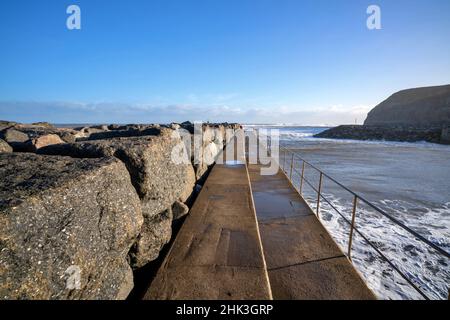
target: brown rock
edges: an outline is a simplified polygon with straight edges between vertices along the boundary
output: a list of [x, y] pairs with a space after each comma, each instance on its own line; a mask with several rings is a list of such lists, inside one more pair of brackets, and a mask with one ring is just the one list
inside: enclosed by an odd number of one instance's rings
[[6, 142], [4, 140], [0, 139], [0, 153], [4, 153], [13, 152], [13, 150], [11, 146]]
[[28, 144], [31, 152], [34, 152], [44, 147], [51, 145], [66, 143], [57, 135], [55, 134], [49, 134], [47, 135], [43, 135], [33, 139], [29, 140]]

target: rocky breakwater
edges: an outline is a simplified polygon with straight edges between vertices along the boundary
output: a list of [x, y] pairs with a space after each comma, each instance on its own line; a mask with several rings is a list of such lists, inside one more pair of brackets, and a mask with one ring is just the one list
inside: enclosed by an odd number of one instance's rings
[[[204, 159], [217, 156], [227, 141], [225, 131], [233, 132], [241, 126], [224, 124], [200, 126], [202, 134], [200, 157], [190, 155], [193, 138], [190, 130], [192, 123], [166, 125], [141, 125], [89, 127], [69, 131], [75, 138], [75, 142], [51, 144], [30, 150], [38, 154], [2, 152], [0, 168], [8, 178], [1, 182], [1, 210], [2, 228], [0, 233], [1, 267], [0, 298], [47, 299], [124, 299], [132, 289], [131, 269], [137, 269], [156, 259], [163, 246], [171, 239], [172, 220], [187, 214], [189, 210], [187, 205], [198, 181], [206, 173], [209, 163]], [[80, 289], [70, 290], [66, 288], [66, 270], [73, 265], [80, 269]], [[34, 275], [28, 275], [26, 270], [36, 268]], [[16, 123], [13, 130], [24, 133]]]
[[425, 141], [433, 143], [441, 143], [441, 128], [435, 128], [408, 127], [398, 126], [383, 126], [344, 125], [336, 127], [324, 131], [314, 136], [317, 138], [340, 139], [367, 140], [382, 140], [389, 141], [410, 142]]

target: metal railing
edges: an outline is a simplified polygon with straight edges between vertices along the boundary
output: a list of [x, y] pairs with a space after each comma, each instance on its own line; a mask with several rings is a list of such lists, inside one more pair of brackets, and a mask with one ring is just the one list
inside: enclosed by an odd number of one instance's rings
[[[356, 227], [355, 223], [358, 204], [363, 203], [371, 208], [410, 234], [423, 243], [432, 248], [442, 256], [450, 259], [450, 254], [446, 251], [407, 226], [360, 195], [352, 191], [318, 168], [302, 158], [294, 152], [286, 148], [280, 147], [280, 155], [284, 153], [283, 160], [283, 165], [279, 164], [293, 186], [299, 193], [303, 197], [304, 182], [317, 194], [315, 209], [310, 206], [320, 220], [320, 210], [321, 200], [326, 202], [329, 206], [339, 214], [350, 227], [347, 250], [346, 254], [349, 260], [352, 261], [352, 248], [354, 236], [356, 233], [394, 270], [413, 288], [425, 299], [431, 299], [403, 272], [365, 235]], [[322, 191], [323, 180], [325, 177], [344, 190], [350, 193], [353, 197], [351, 219], [349, 219], [328, 199], [324, 195]], [[306, 165], [314, 169], [319, 175], [319, 184], [316, 186], [305, 177]], [[292, 179], [294, 172], [300, 176], [300, 185], [298, 190]], [[296, 169], [294, 164], [296, 160], [301, 161], [302, 165], [300, 171]], [[290, 165], [286, 169], [286, 160], [290, 157]]]

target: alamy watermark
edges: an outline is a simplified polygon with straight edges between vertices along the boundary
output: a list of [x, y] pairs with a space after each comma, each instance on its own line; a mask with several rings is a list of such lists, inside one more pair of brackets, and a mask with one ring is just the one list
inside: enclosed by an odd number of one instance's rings
[[[382, 30], [381, 17], [381, 8], [377, 5], [373, 4], [368, 6], [366, 12], [368, 16], [366, 21], [366, 25], [369, 30]], [[71, 5], [67, 7], [66, 12], [69, 16], [67, 18], [66, 23], [66, 27], [70, 30], [81, 30], [81, 8], [77, 5]]]
[[246, 162], [250, 164], [261, 164], [261, 175], [274, 175], [278, 172], [279, 148], [279, 129], [265, 129], [253, 130], [235, 129], [205, 125], [201, 122], [196, 122], [193, 129], [193, 133], [185, 129], [180, 128], [173, 132], [172, 138], [177, 139], [180, 141], [172, 150], [171, 155], [172, 162], [176, 164], [188, 164], [209, 166], [214, 163], [219, 164], [232, 165]]
[[72, 265], [68, 267], [64, 273], [64, 274], [66, 278], [66, 289], [71, 290], [80, 290], [81, 288], [81, 268], [76, 265]]
[[377, 5], [370, 5], [367, 9], [367, 14], [369, 15], [366, 22], [366, 25], [369, 30], [380, 30], [382, 29], [381, 18], [381, 8]]
[[66, 25], [67, 29], [72, 30], [80, 30], [81, 28], [81, 10], [79, 6], [77, 5], [71, 5], [67, 8], [66, 13], [69, 15], [66, 21]]

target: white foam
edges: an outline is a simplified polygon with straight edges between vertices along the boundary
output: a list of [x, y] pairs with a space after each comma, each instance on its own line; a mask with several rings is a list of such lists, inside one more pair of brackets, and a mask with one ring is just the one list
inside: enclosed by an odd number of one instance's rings
[[[428, 251], [428, 246], [418, 241], [410, 234], [373, 211], [365, 208], [359, 208], [357, 218], [357, 228], [372, 242], [398, 267], [424, 292], [430, 297], [436, 299], [447, 299], [447, 288], [450, 278], [449, 260], [432, 250]], [[352, 255], [353, 261], [358, 270], [366, 280], [370, 288], [382, 299], [419, 299], [423, 297], [385, 262], [366, 242], [359, 237], [359, 241], [354, 240]], [[426, 225], [428, 230], [432, 230], [428, 224], [439, 222], [439, 229], [426, 238], [445, 249], [450, 247], [450, 223], [442, 223], [442, 212], [450, 213], [450, 203], [446, 203], [442, 208], [433, 209], [419, 208], [425, 212], [420, 218], [408, 220], [408, 226], [413, 229]], [[321, 220], [333, 236], [344, 252], [347, 252], [349, 225], [329, 206], [324, 201], [321, 207]], [[349, 212], [349, 204], [327, 193], [326, 198], [342, 213]], [[386, 210], [402, 215], [402, 210], [398, 211], [399, 202], [392, 206], [391, 200], [383, 200]], [[310, 206], [315, 207], [314, 197], [310, 196]], [[407, 203], [402, 203], [406, 211]]]

